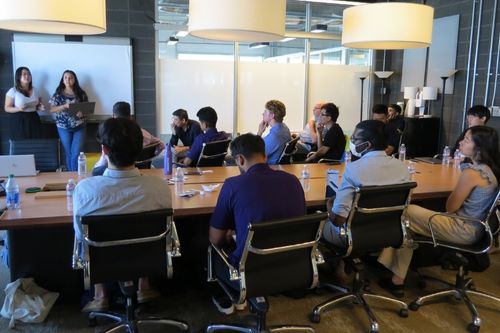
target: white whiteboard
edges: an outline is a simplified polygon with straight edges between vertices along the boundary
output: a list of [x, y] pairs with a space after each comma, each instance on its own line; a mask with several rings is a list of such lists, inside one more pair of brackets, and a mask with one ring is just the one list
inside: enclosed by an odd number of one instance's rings
[[73, 70], [77, 75], [80, 85], [88, 95], [90, 101], [96, 101], [95, 115], [112, 115], [112, 105], [118, 101], [125, 101], [130, 103], [133, 110], [133, 84], [132, 49], [129, 38], [84, 37], [82, 42], [64, 42], [64, 36], [31, 35], [23, 34], [15, 34], [12, 44], [13, 62], [13, 71], [22, 66], [28, 67], [32, 73], [33, 85], [41, 92], [43, 101], [48, 111], [48, 101], [55, 91], [59, 83], [64, 70]]

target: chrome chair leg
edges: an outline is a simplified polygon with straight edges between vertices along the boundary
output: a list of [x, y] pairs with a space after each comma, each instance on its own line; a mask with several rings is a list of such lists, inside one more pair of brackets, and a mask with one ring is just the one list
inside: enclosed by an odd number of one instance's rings
[[189, 327], [185, 322], [178, 320], [170, 319], [166, 319], [152, 317], [139, 319], [138, 318], [137, 323], [139, 325], [146, 324], [146, 325], [150, 324], [161, 325], [167, 325], [172, 326], [180, 330], [187, 331], [188, 331]]
[[252, 328], [233, 325], [217, 324], [213, 324], [215, 325], [209, 325], [206, 329], [206, 333], [216, 332], [220, 330], [225, 331], [233, 331], [245, 333], [259, 333], [258, 331]]
[[347, 300], [353, 300], [353, 301], [357, 300], [355, 295], [352, 293], [347, 293], [349, 294], [344, 294], [338, 295], [316, 306], [313, 310], [311, 314], [310, 319], [312, 322], [319, 323], [321, 318], [320, 318], [322, 313], [327, 311], [332, 308], [337, 304], [341, 303]]
[[375, 316], [365, 299], [363, 294], [359, 294], [357, 298], [358, 298], [364, 309], [369, 319], [370, 323], [370, 333], [374, 333], [379, 331], [379, 326]]
[[312, 327], [299, 325], [286, 325], [282, 326], [275, 326], [268, 329], [269, 333], [270, 332], [278, 333], [277, 332], [291, 333], [295, 332], [300, 333], [315, 333], [315, 331]]

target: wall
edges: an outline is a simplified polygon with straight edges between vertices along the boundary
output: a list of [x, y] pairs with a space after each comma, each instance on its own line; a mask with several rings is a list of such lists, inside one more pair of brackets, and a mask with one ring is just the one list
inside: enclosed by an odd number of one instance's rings
[[[132, 38], [133, 49], [134, 95], [134, 108], [136, 112], [136, 119], [142, 127], [151, 132], [156, 134], [156, 111], [155, 88], [155, 35], [153, 26], [154, 16], [154, 0], [107, 0], [107, 32], [101, 36]], [[8, 154], [8, 134], [5, 113], [3, 109], [5, 94], [9, 88], [13, 86], [12, 54], [11, 45], [12, 32], [0, 29], [0, 105], [2, 105], [0, 115], [0, 154]]]
[[[469, 73], [467, 67], [471, 29], [472, 11], [473, 0], [458, 0], [454, 1], [440, 0], [428, 0], [427, 4], [435, 8], [435, 18], [460, 14], [456, 69], [460, 70], [455, 76], [455, 87], [453, 95], [446, 95], [443, 122], [443, 139], [441, 146], [453, 144], [462, 130], [463, 111], [471, 106], [471, 92], [474, 60], [476, 45], [476, 28], [474, 27], [473, 35], [472, 56], [470, 69]], [[494, 4], [494, 0], [483, 0], [483, 11], [481, 17], [481, 22], [475, 91], [472, 104], [483, 104], [486, 89], [489, 49], [491, 37], [491, 29]], [[389, 93], [385, 98], [385, 102], [391, 103], [403, 100], [403, 95], [400, 91], [403, 51], [388, 51], [386, 58], [386, 70], [391, 70], [396, 72], [390, 79], [389, 85], [390, 89]], [[490, 70], [493, 74], [490, 78], [488, 105], [491, 104], [491, 99], [494, 86], [494, 79], [496, 55], [499, 47], [498, 43], [500, 30], [500, 3], [496, 11], [496, 17], [492, 65]], [[440, 112], [441, 99], [438, 95], [438, 100], [432, 102], [431, 109], [434, 116]], [[500, 117], [495, 117], [489, 120], [488, 125], [500, 131]], [[376, 51], [376, 68], [381, 71], [383, 51]], [[374, 94], [375, 101], [378, 101], [379, 95], [380, 80], [376, 79], [376, 84]], [[467, 74], [469, 77], [470, 83], [467, 102], [465, 102]], [[500, 87], [498, 87], [494, 105], [500, 105]], [[476, 1], [476, 23], [479, 15], [479, 1]], [[418, 1], [405, 1], [409, 2], [420, 2]]]

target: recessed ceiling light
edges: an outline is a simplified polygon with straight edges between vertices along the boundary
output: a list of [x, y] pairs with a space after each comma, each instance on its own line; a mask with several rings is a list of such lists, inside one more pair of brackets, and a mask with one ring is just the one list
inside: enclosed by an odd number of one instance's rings
[[328, 28], [326, 24], [316, 24], [311, 27], [311, 33], [322, 33], [328, 30], [326, 29]]
[[179, 40], [179, 39], [173, 36], [171, 36], [167, 42], [167, 45], [171, 46], [176, 44]]
[[267, 47], [271, 44], [268, 42], [259, 42], [255, 43], [251, 43], [249, 46], [249, 48], [260, 48]]
[[184, 37], [188, 35], [188, 31], [178, 31], [175, 36], [178, 37]]

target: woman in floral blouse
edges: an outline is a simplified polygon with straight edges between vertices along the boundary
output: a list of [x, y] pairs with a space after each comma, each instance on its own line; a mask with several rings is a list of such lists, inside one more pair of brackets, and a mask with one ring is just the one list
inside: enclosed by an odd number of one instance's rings
[[58, 87], [49, 102], [51, 106], [50, 111], [55, 114], [56, 124], [65, 152], [66, 158], [66, 162], [68, 171], [77, 171], [78, 159], [79, 152], [83, 150], [86, 133], [85, 117], [80, 111], [73, 115], [68, 110], [71, 103], [87, 102], [88, 98], [86, 93], [80, 86], [76, 74], [70, 70], [65, 70], [62, 76]]

